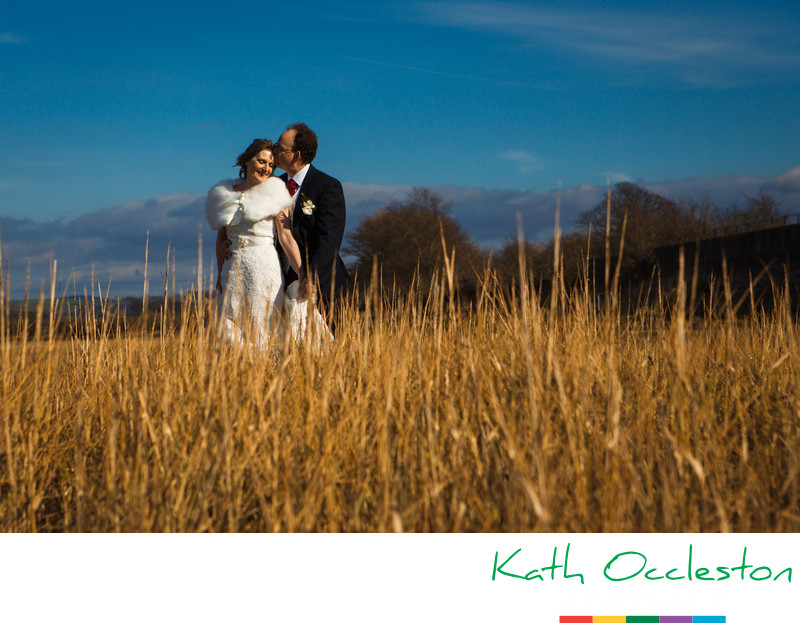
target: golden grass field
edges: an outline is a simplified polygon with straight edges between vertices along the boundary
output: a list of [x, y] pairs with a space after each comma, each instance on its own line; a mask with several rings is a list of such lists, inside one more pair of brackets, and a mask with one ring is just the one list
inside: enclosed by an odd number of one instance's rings
[[[187, 295], [174, 316], [168, 307], [129, 327], [107, 299], [99, 317], [53, 296], [48, 312], [40, 298], [34, 336], [22, 335], [26, 322], [11, 317], [6, 296], [0, 305], [0, 531], [313, 532], [562, 532], [783, 532], [800, 530], [800, 359], [797, 323], [785, 296], [769, 311], [734, 318], [731, 295], [720, 292], [723, 308], [688, 320], [679, 307], [690, 299], [686, 286], [629, 314], [615, 305], [596, 311], [586, 288], [556, 292], [541, 305], [535, 286], [525, 282], [513, 297], [487, 273], [474, 305], [450, 300], [446, 273], [428, 297], [412, 296], [391, 304], [374, 294], [344, 311], [335, 341], [322, 352], [292, 345], [262, 353], [220, 342], [213, 327], [213, 303]], [[59, 323], [72, 333], [56, 335]]]

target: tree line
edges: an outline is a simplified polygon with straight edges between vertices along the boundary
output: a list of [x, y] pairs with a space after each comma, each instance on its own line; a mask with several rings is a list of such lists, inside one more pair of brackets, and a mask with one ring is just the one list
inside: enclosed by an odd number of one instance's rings
[[[511, 286], [519, 282], [521, 253], [528, 272], [538, 284], [547, 284], [554, 273], [555, 237], [541, 243], [509, 237], [498, 251], [493, 252], [479, 247], [451, 214], [451, 204], [438, 193], [425, 188], [414, 188], [404, 201], [391, 202], [371, 215], [364, 217], [350, 236], [343, 253], [352, 259], [351, 271], [358, 285], [365, 286], [378, 282], [384, 293], [406, 292], [414, 285], [419, 292], [427, 292], [433, 279], [444, 272], [445, 254], [453, 259], [455, 282], [464, 295], [473, 295], [479, 279], [490, 269], [504, 285]], [[617, 183], [591, 210], [579, 215], [572, 228], [559, 238], [561, 273], [566, 286], [570, 286], [583, 277], [589, 259], [605, 259], [606, 251], [623, 278], [640, 279], [651, 276], [657, 248], [720, 235], [736, 229], [746, 230], [771, 227], [783, 222], [778, 202], [764, 193], [723, 207], [704, 201], [669, 199], [631, 182]]]

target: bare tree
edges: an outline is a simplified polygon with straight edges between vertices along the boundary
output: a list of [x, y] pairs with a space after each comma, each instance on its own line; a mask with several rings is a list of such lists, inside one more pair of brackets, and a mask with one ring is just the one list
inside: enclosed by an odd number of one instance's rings
[[476, 275], [483, 267], [486, 255], [469, 237], [457, 221], [449, 215], [451, 203], [444, 201], [440, 194], [425, 188], [413, 188], [405, 202], [393, 202], [373, 214], [363, 218], [348, 240], [348, 246], [342, 251], [348, 256], [355, 258], [354, 272], [360, 283], [365, 283], [371, 278], [373, 265], [377, 264], [382, 285], [387, 290], [393, 287], [401, 291], [407, 290], [417, 274], [421, 292], [428, 291], [434, 273], [443, 269], [445, 246], [449, 256], [454, 253], [456, 282], [463, 291], [474, 287]]
[[[612, 251], [616, 257], [622, 233], [622, 224], [626, 221], [623, 257], [623, 267], [629, 267], [643, 262], [652, 263], [655, 248], [664, 245], [688, 241], [702, 236], [706, 229], [705, 223], [688, 207], [649, 191], [645, 188], [629, 182], [623, 182], [616, 185], [611, 193], [610, 215], [610, 231]], [[591, 223], [593, 235], [592, 250], [602, 256], [607, 202], [603, 199], [591, 210], [579, 216], [577, 226], [586, 229]]]
[[762, 192], [752, 197], [744, 195], [745, 203], [740, 205], [735, 203], [723, 209], [717, 209], [712, 218], [712, 224], [714, 228], [725, 233], [762, 229], [782, 225], [782, 216], [779, 203], [772, 197]]

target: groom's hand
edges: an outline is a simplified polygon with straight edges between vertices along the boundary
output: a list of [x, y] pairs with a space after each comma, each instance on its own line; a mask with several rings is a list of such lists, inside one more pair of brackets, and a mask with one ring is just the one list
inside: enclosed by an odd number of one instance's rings
[[278, 220], [283, 229], [287, 230], [290, 234], [292, 231], [292, 222], [291, 207], [287, 207], [281, 211], [278, 215]]
[[231, 240], [227, 238], [226, 234], [221, 230], [217, 233], [216, 248], [216, 253], [217, 259], [227, 261], [232, 257], [232, 251], [229, 249], [232, 244]]

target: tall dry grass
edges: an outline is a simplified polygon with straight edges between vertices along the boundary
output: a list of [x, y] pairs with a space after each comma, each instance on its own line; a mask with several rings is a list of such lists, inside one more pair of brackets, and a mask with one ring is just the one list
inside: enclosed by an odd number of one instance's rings
[[[335, 341], [322, 352], [291, 344], [262, 353], [220, 342], [213, 329], [213, 303], [189, 293], [174, 316], [169, 305], [129, 328], [106, 296], [88, 295], [84, 303], [64, 302], [51, 291], [48, 311], [41, 295], [29, 337], [27, 322], [11, 317], [7, 292], [0, 292], [0, 528], [4, 531], [528, 531], [796, 531], [800, 526], [800, 360], [797, 325], [785, 296], [772, 311], [732, 318], [734, 296], [718, 314], [687, 320], [680, 305], [699, 298], [681, 284], [675, 297], [628, 314], [612, 300], [597, 312], [586, 284], [571, 291], [557, 283], [551, 300], [543, 302], [529, 281], [513, 297], [487, 274], [475, 305], [460, 304], [452, 292], [447, 271], [426, 297], [412, 294], [392, 305], [372, 293], [361, 306], [345, 306]], [[61, 339], [56, 333], [65, 321], [72, 333]]]

